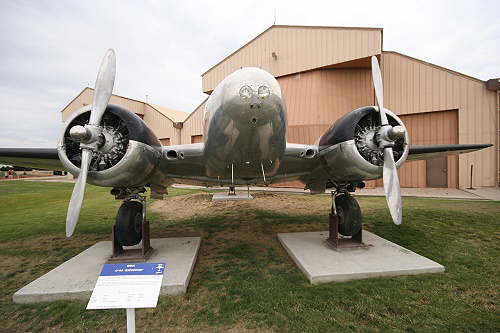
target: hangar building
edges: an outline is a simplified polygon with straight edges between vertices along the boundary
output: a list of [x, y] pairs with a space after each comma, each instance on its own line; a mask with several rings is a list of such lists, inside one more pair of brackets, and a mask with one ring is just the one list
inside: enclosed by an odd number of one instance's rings
[[[273, 25], [201, 75], [203, 92], [210, 94], [219, 82], [232, 72], [242, 67], [252, 66], [262, 68], [275, 76], [281, 85], [287, 106], [288, 116], [288, 142], [311, 144], [332, 124], [343, 115], [354, 109], [376, 103], [371, 81], [370, 56], [375, 55], [379, 56], [383, 78], [385, 107], [399, 115], [409, 131], [411, 145], [443, 144], [492, 143], [496, 145], [482, 151], [463, 155], [408, 162], [398, 170], [402, 187], [466, 187], [470, 185], [470, 168], [473, 164], [473, 186], [498, 186], [500, 173], [499, 139], [500, 101], [500, 82], [497, 78], [486, 82], [397, 52], [383, 50], [383, 28], [369, 28], [295, 26]], [[202, 141], [202, 126], [204, 101], [190, 114], [114, 95], [109, 103], [120, 105], [138, 114], [152, 129], [164, 145], [193, 143]], [[86, 87], [62, 112], [63, 121], [73, 111], [91, 102], [93, 90]], [[382, 186], [382, 181], [369, 181], [367, 186]]]

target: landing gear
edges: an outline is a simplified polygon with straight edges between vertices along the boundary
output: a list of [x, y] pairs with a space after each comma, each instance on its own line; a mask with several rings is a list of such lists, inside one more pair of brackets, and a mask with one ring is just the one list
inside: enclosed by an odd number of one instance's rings
[[139, 202], [135, 201], [125, 201], [119, 209], [117, 214], [115, 228], [117, 241], [119, 245], [126, 246], [132, 246], [137, 244], [141, 241], [142, 237], [143, 209], [143, 205]]
[[[150, 238], [149, 223], [146, 218], [146, 197], [140, 194], [146, 190], [141, 188], [139, 189], [113, 189], [112, 192], [117, 199], [123, 199], [124, 201], [118, 211], [115, 224], [112, 231], [113, 254], [108, 262], [139, 261], [146, 261], [151, 255], [153, 250], [150, 244]], [[125, 246], [133, 246], [141, 243], [140, 248], [128, 249], [122, 248]]]
[[352, 236], [356, 234], [361, 231], [362, 227], [362, 216], [361, 211], [359, 205], [355, 199], [351, 195], [347, 193], [343, 193], [335, 198], [335, 204], [337, 212], [338, 218], [338, 230], [341, 235], [346, 236]]
[[332, 202], [331, 211], [329, 217], [329, 237], [327, 241], [334, 249], [347, 248], [363, 247], [362, 238], [362, 216], [360, 208], [356, 200], [346, 191], [334, 191], [332, 194]]

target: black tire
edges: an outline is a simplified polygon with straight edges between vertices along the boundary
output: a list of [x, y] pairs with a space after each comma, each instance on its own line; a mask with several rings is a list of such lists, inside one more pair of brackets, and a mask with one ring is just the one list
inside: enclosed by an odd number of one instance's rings
[[116, 233], [116, 237], [119, 244], [123, 246], [132, 246], [137, 244], [141, 241], [142, 237], [142, 203], [135, 201], [127, 201], [122, 204], [118, 211], [116, 219], [115, 229]]
[[350, 195], [347, 194], [336, 197], [335, 201], [338, 215], [339, 219], [338, 230], [341, 235], [348, 236], [353, 236], [361, 230], [362, 226], [362, 216], [361, 211], [359, 205], [355, 199]]

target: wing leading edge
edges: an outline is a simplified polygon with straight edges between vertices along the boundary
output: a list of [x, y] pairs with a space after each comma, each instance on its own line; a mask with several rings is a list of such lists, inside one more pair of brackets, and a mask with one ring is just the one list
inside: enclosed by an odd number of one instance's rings
[[409, 154], [407, 160], [423, 160], [433, 158], [438, 156], [451, 155], [457, 155], [471, 152], [479, 150], [493, 146], [492, 144], [450, 144], [448, 145], [426, 145], [410, 146], [409, 150]]
[[63, 171], [65, 170], [60, 161], [58, 155], [56, 148], [0, 148], [0, 163], [8, 165], [23, 167], [27, 167], [39, 169], [54, 170], [59, 170]]

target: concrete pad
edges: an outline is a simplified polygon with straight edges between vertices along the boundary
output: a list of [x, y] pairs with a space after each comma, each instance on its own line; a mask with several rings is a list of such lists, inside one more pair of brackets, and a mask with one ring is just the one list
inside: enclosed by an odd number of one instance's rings
[[218, 192], [213, 194], [212, 201], [233, 201], [246, 200], [250, 200], [254, 198], [250, 195], [245, 191], [246, 192], [238, 192], [234, 195], [229, 195], [228, 193], [224, 192]]
[[[480, 196], [464, 191], [460, 189], [452, 188], [401, 188], [401, 195], [404, 197], [423, 197], [427, 198], [448, 199], [480, 200], [483, 200]], [[356, 196], [385, 196], [385, 192], [383, 187], [378, 187], [374, 188], [365, 188], [358, 190], [353, 194]]]
[[[89, 299], [103, 265], [107, 262], [112, 250], [110, 241], [103, 241], [97, 243], [24, 287], [17, 291], [13, 296], [13, 302], [18, 303], [34, 303], [47, 301], [75, 299]], [[177, 295], [186, 293], [187, 288], [194, 266], [200, 244], [200, 237], [181, 237], [175, 238], [151, 239], [151, 245], [155, 250], [148, 262], [166, 262], [166, 267], [160, 292], [161, 295]]]
[[481, 188], [468, 189], [470, 188], [462, 189], [465, 191], [474, 195], [476, 195], [484, 199], [499, 201], [500, 201], [500, 188], [494, 187], [479, 187]]
[[328, 231], [320, 232], [283, 233], [277, 234], [280, 242], [296, 264], [304, 273], [311, 284], [346, 281], [367, 278], [444, 272], [444, 266], [393, 243], [367, 231], [363, 231], [363, 241], [368, 247], [338, 251], [334, 250], [325, 243], [328, 236]]

